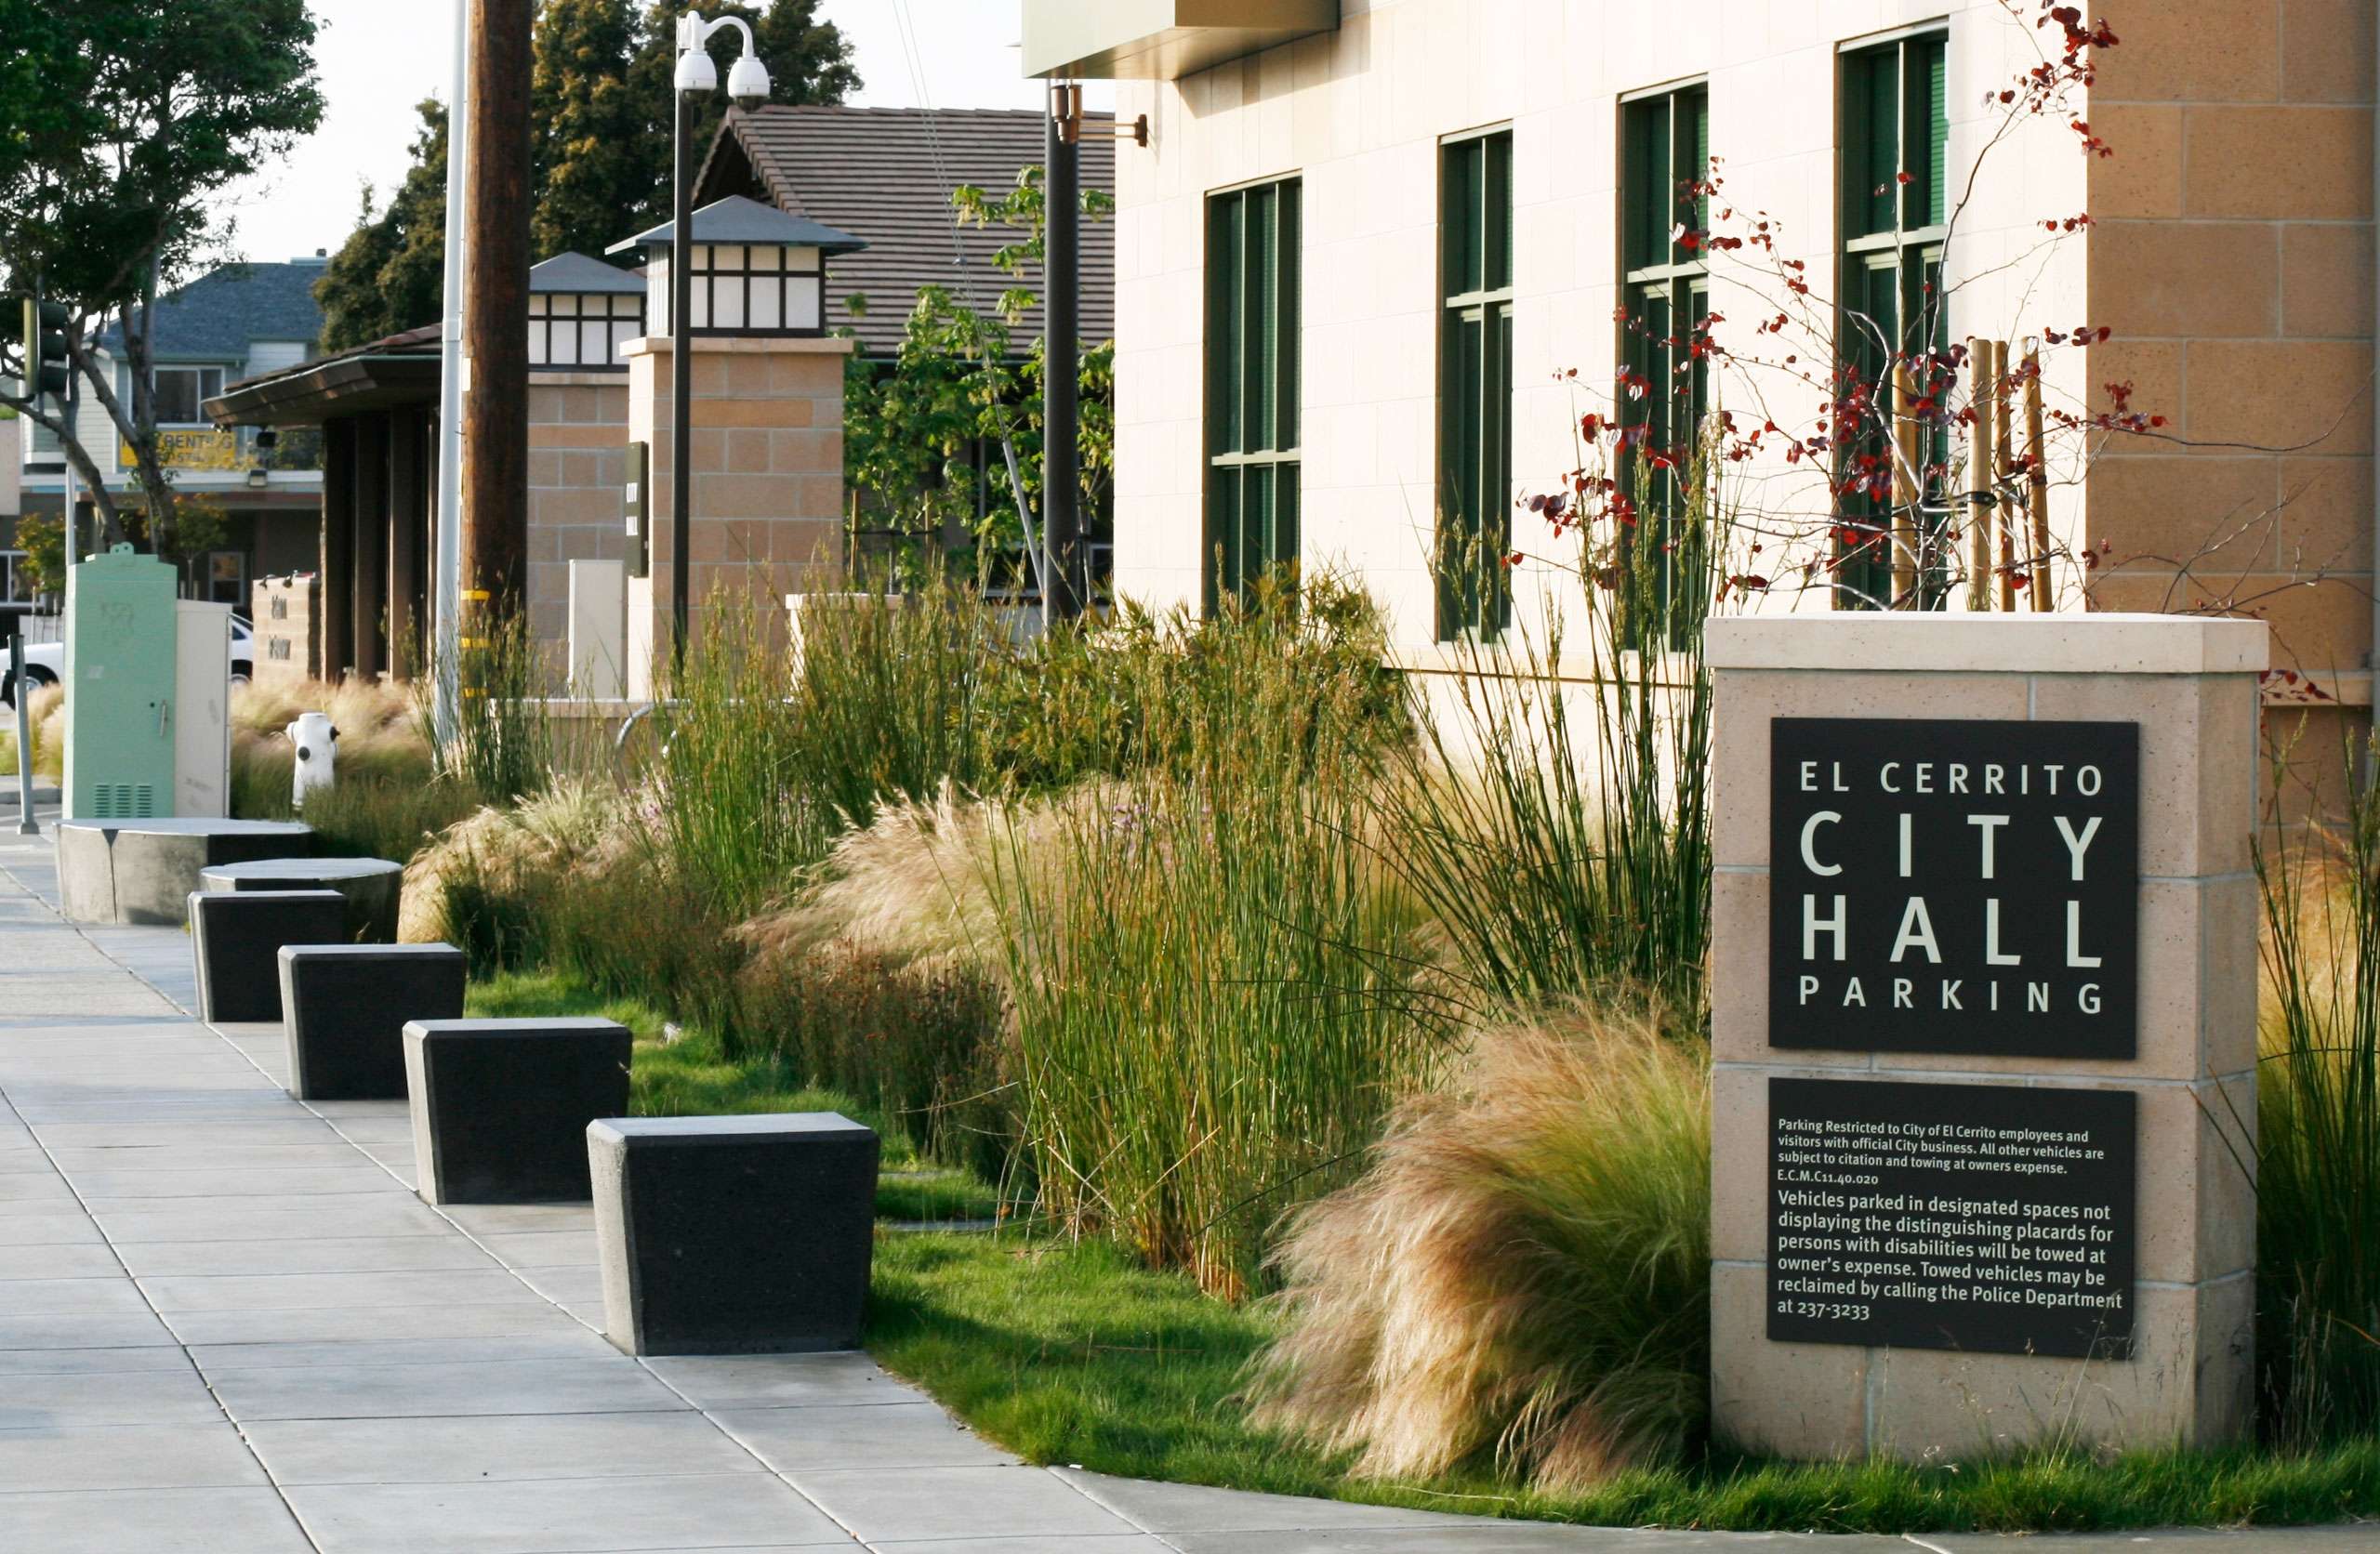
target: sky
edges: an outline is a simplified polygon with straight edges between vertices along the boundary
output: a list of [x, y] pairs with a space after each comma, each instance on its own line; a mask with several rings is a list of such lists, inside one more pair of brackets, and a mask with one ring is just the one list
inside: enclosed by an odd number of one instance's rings
[[[420, 99], [447, 96], [452, 72], [453, 0], [311, 0], [321, 29], [315, 55], [327, 109], [322, 126], [285, 160], [231, 192], [219, 207], [233, 222], [232, 253], [250, 260], [282, 260], [339, 246], [356, 222], [362, 183], [369, 181], [383, 203], [405, 171]], [[823, 0], [819, 12], [850, 37], [864, 86], [853, 100], [866, 106], [916, 106], [923, 99], [938, 108], [1033, 108], [1040, 104], [1040, 86], [1018, 75], [1019, 0]], [[906, 11], [922, 69], [913, 76], [898, 23]], [[1111, 100], [1103, 83], [1086, 87], [1086, 105], [1097, 110]]]

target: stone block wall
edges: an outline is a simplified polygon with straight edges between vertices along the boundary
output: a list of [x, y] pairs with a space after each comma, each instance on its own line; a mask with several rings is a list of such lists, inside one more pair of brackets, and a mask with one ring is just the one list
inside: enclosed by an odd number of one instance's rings
[[626, 554], [623, 488], [627, 476], [628, 379], [623, 372], [535, 372], [531, 375], [530, 403], [528, 611], [533, 636], [542, 643], [560, 643], [567, 637], [569, 603], [568, 562], [580, 560], [621, 560]]
[[[783, 596], [809, 589], [815, 576], [840, 567], [844, 489], [842, 456], [843, 374], [852, 341], [821, 337], [721, 337], [694, 341], [693, 513], [689, 571], [692, 639], [700, 640], [707, 609], [729, 591], [747, 596], [756, 620], [773, 633], [783, 630]], [[673, 567], [670, 342], [665, 337], [644, 337], [623, 348], [630, 365], [625, 441], [645, 441], [651, 447], [651, 576], [631, 582], [629, 639], [632, 661], [639, 642], [668, 643]]]
[[[2090, 594], [2096, 609], [2223, 611], [2269, 621], [2274, 667], [2309, 676], [2360, 724], [2369, 714], [2372, 631], [2374, 245], [2373, 236], [2373, 7], [2347, 0], [2109, 0], [2103, 14], [2122, 43], [2101, 58], [2088, 121], [2115, 154], [2090, 162], [2089, 322], [2114, 334], [2090, 351], [2095, 410], [2109, 408], [2109, 384], [2130, 383], [2133, 408], [2167, 418], [2160, 436], [2111, 438], [2086, 482], [2086, 533], [2107, 547]], [[2340, 716], [2334, 702], [2314, 744], [2334, 766]]]

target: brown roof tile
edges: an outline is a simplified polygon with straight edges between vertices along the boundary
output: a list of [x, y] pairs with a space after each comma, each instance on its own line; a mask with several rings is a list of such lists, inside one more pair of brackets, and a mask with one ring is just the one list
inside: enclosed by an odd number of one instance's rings
[[[753, 113], [731, 112], [697, 180], [697, 204], [735, 192], [771, 200], [786, 210], [851, 232], [869, 244], [866, 251], [829, 261], [829, 323], [851, 326], [871, 354], [896, 350], [918, 290], [939, 283], [988, 315], [1002, 290], [1020, 283], [1039, 291], [1038, 274], [1014, 282], [992, 263], [993, 253], [1020, 235], [1012, 229], [959, 227], [948, 197], [952, 187], [971, 183], [996, 194], [1012, 186], [1020, 168], [1044, 159], [1044, 119], [1038, 111], [897, 109], [769, 105]], [[1114, 230], [1111, 220], [1081, 225], [1081, 338], [1087, 346], [1113, 337]], [[1082, 187], [1113, 194], [1116, 143], [1106, 133], [1110, 116], [1087, 113], [1079, 163]], [[1020, 353], [1042, 327], [1038, 306], [1011, 333]], [[850, 318], [842, 299], [856, 292], [868, 298], [866, 317]], [[955, 263], [954, 234], [966, 263]]]

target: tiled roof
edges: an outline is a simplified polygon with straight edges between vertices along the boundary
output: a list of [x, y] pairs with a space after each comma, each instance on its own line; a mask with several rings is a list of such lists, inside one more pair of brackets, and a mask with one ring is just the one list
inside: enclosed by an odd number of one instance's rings
[[[1020, 169], [1044, 160], [1044, 117], [1038, 111], [896, 109], [769, 105], [752, 113], [731, 112], [697, 183], [699, 200], [737, 193], [770, 199], [782, 209], [837, 227], [867, 242], [867, 250], [831, 261], [827, 287], [829, 324], [850, 326], [871, 354], [895, 351], [919, 288], [939, 283], [988, 315], [1001, 292], [1019, 283], [1039, 292], [1038, 272], [1014, 281], [993, 264], [992, 254], [1023, 235], [1012, 229], [959, 227], [949, 196], [954, 186], [971, 183], [996, 196], [1012, 187]], [[1114, 228], [1110, 219], [1081, 224], [1080, 336], [1086, 346], [1110, 339], [1114, 332]], [[1109, 137], [1110, 116], [1088, 113], [1079, 161], [1081, 186], [1113, 194], [1117, 142]], [[1038, 306], [1010, 333], [1020, 352], [1043, 327]], [[867, 298], [866, 316], [852, 318], [843, 300], [855, 292]], [[955, 263], [954, 234], [966, 263]]]
[[[198, 359], [245, 362], [252, 342], [259, 340], [318, 342], [323, 327], [322, 311], [313, 296], [312, 286], [324, 274], [325, 263], [320, 259], [276, 263], [233, 262], [175, 289], [158, 301], [154, 349], [161, 361]], [[121, 327], [111, 327], [100, 342], [112, 352], [121, 353]]]

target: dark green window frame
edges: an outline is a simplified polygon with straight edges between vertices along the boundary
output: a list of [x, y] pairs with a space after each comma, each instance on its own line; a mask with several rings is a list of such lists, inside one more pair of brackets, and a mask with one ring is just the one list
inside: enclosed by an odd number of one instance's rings
[[1628, 497], [1638, 505], [1636, 523], [1620, 531], [1629, 584], [1621, 601], [1626, 641], [1638, 648], [1664, 639], [1683, 641], [1707, 600], [1679, 584], [1695, 570], [1687, 551], [1686, 475], [1712, 398], [1708, 354], [1691, 349], [1711, 308], [1705, 247], [1676, 242], [1677, 230], [1707, 230], [1710, 106], [1707, 85], [1697, 83], [1632, 99], [1621, 103], [1622, 316], [1620, 358], [1629, 376], [1616, 396], [1617, 415], [1630, 455], [1623, 465]]
[[[1947, 351], [1950, 339], [1942, 269], [1950, 225], [1946, 33], [1916, 33], [1840, 56], [1841, 231], [1838, 285], [1838, 354], [1857, 380], [1872, 385], [1879, 412], [1844, 441], [1839, 467], [1839, 607], [1870, 608], [1894, 603], [1889, 439], [1884, 428], [1891, 402], [1888, 362], [1896, 354]], [[1942, 553], [1948, 509], [1939, 471], [1948, 460], [1948, 427], [1931, 426], [1920, 456], [1928, 468], [1921, 493], [1919, 598], [1901, 604], [1938, 610], [1948, 601], [1948, 569]], [[1884, 490], [1857, 489], [1864, 471]]]
[[1289, 178], [1215, 193], [1208, 200], [1206, 371], [1206, 606], [1210, 614], [1227, 594], [1245, 599], [1265, 571], [1295, 564], [1300, 555], [1300, 361], [1302, 182]]
[[1512, 131], [1507, 127], [1447, 140], [1441, 147], [1441, 334], [1439, 362], [1439, 498], [1437, 519], [1438, 639], [1492, 639], [1509, 623], [1510, 595], [1505, 560], [1510, 551], [1513, 254]]

